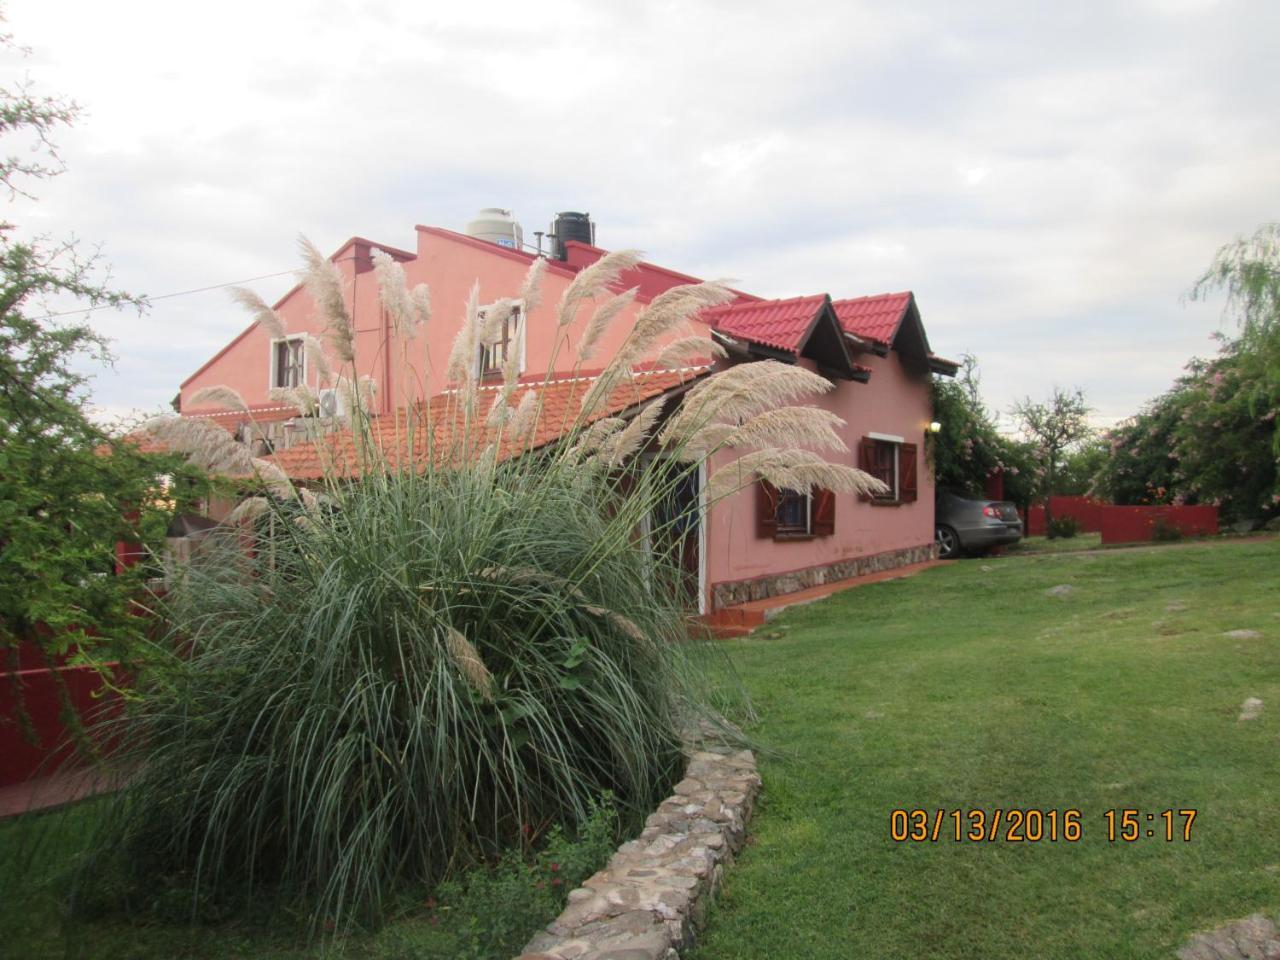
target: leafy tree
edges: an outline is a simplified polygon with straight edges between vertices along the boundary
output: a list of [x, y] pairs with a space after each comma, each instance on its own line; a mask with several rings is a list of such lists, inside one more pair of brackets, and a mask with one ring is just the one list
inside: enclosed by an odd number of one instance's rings
[[929, 451], [936, 482], [940, 486], [976, 496], [985, 496], [987, 477], [998, 471], [1004, 471], [1005, 498], [1024, 504], [1030, 499], [1030, 479], [1028, 451], [1026, 445], [1000, 434], [993, 416], [981, 399], [977, 357], [967, 354], [962, 359], [961, 369], [955, 378], [935, 377], [932, 386], [933, 417], [942, 425], [939, 433], [929, 435]]
[[1094, 494], [1095, 490], [1095, 478], [1111, 454], [1107, 438], [1095, 435], [1067, 452], [1057, 482], [1057, 492], [1061, 494], [1082, 496]]
[[[1189, 299], [1202, 300], [1222, 291], [1227, 293], [1227, 311], [1236, 313], [1239, 326], [1247, 338], [1264, 336], [1280, 326], [1280, 222], [1265, 223], [1249, 238], [1240, 237], [1220, 249], [1209, 267], [1190, 290]], [[1272, 378], [1280, 377], [1280, 369], [1271, 368]]]
[[1220, 351], [1215, 359], [1193, 359], [1171, 389], [1148, 404], [1137, 416], [1110, 431], [1111, 455], [1098, 474], [1098, 484], [1118, 503], [1214, 503], [1228, 519], [1259, 519], [1280, 510], [1280, 477], [1277, 473], [1280, 445], [1277, 413], [1280, 409], [1280, 224], [1266, 224], [1252, 235], [1225, 245], [1188, 295], [1201, 300], [1225, 290], [1227, 313], [1235, 316], [1240, 332], [1236, 338], [1219, 335]]
[[1071, 390], [1055, 387], [1048, 401], [1034, 402], [1028, 397], [1014, 405], [1013, 414], [1026, 438], [1030, 442], [1039, 482], [1037, 491], [1045, 498], [1045, 520], [1047, 529], [1051, 529], [1052, 516], [1049, 498], [1058, 491], [1059, 476], [1066, 456], [1079, 444], [1089, 438], [1093, 432], [1087, 420], [1090, 411], [1083, 394], [1078, 388]]
[[[135, 608], [146, 567], [115, 574], [114, 547], [118, 541], [157, 544], [174, 509], [182, 505], [163, 489], [161, 477], [176, 474], [188, 479], [197, 476], [175, 458], [148, 455], [98, 424], [87, 413], [86, 378], [72, 366], [78, 357], [110, 362], [106, 341], [85, 323], [56, 323], [42, 306], [51, 298], [71, 298], [87, 306], [142, 306], [143, 300], [99, 283], [97, 256], [82, 257], [75, 243], [20, 239], [14, 223], [0, 223], [0, 656], [15, 660], [19, 644], [28, 643], [48, 659], [73, 650], [81, 661], [100, 663], [137, 655], [145, 624]], [[73, 101], [33, 94], [25, 85], [12, 90], [0, 88], [0, 137], [7, 149], [33, 140], [39, 150], [21, 160], [13, 153], [0, 160], [0, 180], [13, 196], [29, 196], [27, 184], [62, 172], [51, 142], [52, 131], [72, 123], [81, 111]], [[16, 50], [8, 35], [0, 43]]]

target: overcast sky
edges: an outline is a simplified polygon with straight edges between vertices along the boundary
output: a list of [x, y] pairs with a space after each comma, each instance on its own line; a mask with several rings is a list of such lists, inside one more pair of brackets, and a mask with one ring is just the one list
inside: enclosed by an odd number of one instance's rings
[[[602, 247], [640, 247], [652, 261], [704, 277], [734, 277], [743, 289], [776, 298], [825, 291], [836, 297], [914, 289], [935, 352], [979, 356], [986, 399], [998, 409], [1057, 384], [1083, 387], [1103, 424], [1124, 416], [1167, 387], [1190, 356], [1213, 351], [1207, 335], [1222, 327], [1221, 303], [1183, 305], [1181, 296], [1222, 243], [1280, 215], [1280, 3], [1219, 0], [840, 2], [410, 2], [103, 3], [8, 0], [10, 28], [33, 55], [0, 57], [6, 84], [28, 74], [40, 90], [76, 97], [87, 115], [59, 138], [68, 172], [6, 212], [24, 228], [101, 244], [119, 286], [152, 296], [293, 269], [299, 231], [329, 250], [353, 234], [412, 249], [415, 222], [460, 229], [480, 206], [512, 207], [529, 237], [561, 209], [590, 210]], [[117, 367], [95, 379], [94, 400], [108, 411], [159, 408], [189, 374], [247, 324], [220, 291], [157, 301], [147, 316], [95, 312], [92, 322], [116, 342]], [[251, 284], [272, 301], [292, 285], [287, 276]]]

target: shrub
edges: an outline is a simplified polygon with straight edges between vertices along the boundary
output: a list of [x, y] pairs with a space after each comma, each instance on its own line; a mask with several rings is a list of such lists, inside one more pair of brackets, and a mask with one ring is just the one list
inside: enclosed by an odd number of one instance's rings
[[1183, 539], [1183, 534], [1180, 528], [1163, 516], [1157, 516], [1152, 523], [1152, 540], [1160, 542], [1175, 542]]
[[566, 905], [568, 893], [602, 867], [613, 853], [617, 838], [618, 820], [610, 799], [606, 798], [572, 836], [557, 827], [551, 830], [544, 845], [528, 860], [509, 853], [496, 864], [475, 868], [462, 877], [442, 884], [408, 914], [407, 921], [385, 931], [372, 941], [370, 956], [382, 960], [503, 960], [519, 954], [528, 940]]
[[[537, 446], [542, 401], [504, 363], [502, 386], [481, 395], [472, 360], [511, 299], [480, 308], [474, 291], [447, 366], [460, 388], [394, 418], [392, 435], [374, 428], [354, 366], [355, 337], [337, 269], [306, 244], [307, 282], [344, 372], [328, 371], [317, 351], [314, 364], [347, 393], [354, 464], [339, 463], [328, 439], [316, 440], [318, 455], [331, 466], [319, 490], [298, 490], [274, 463], [251, 459], [216, 427], [172, 417], [151, 425], [154, 436], [253, 478], [263, 494], [243, 501], [200, 559], [177, 574], [162, 608], [176, 655], [114, 732], [128, 747], [116, 758], [124, 782], [80, 875], [81, 904], [117, 900], [144, 905], [163, 883], [187, 890], [191, 910], [216, 915], [284, 897], [304, 908], [314, 924], [376, 923], [401, 889], [455, 875], [465, 866], [525, 852], [557, 824], [572, 830], [589, 819], [593, 798], [611, 791], [624, 825], [634, 825], [664, 796], [682, 768], [681, 726], [707, 712], [709, 692], [700, 661], [716, 648], [688, 642], [681, 574], [664, 550], [647, 550], [638, 533], [692, 471], [709, 466], [708, 500], [730, 495], [761, 476], [780, 487], [873, 493], [883, 488], [864, 472], [823, 461], [811, 449], [843, 450], [830, 413], [786, 404], [832, 385], [807, 370], [770, 361], [738, 364], [689, 386], [677, 411], [652, 402], [629, 420], [603, 415], [606, 399], [627, 387], [637, 363], [693, 349], [714, 353], [711, 340], [660, 342], [697, 311], [732, 295], [717, 285], [679, 286], [651, 300], [602, 374], [576, 398], [574, 422], [554, 425], [555, 443]], [[400, 265], [378, 253], [378, 288], [395, 329], [409, 341], [427, 317], [426, 289], [405, 290]], [[558, 324], [568, 327], [583, 301], [605, 295], [636, 255], [616, 252], [579, 273], [560, 301]], [[578, 342], [579, 363], [630, 295], [612, 296], [596, 310]], [[247, 408], [232, 390], [212, 387], [202, 399]], [[536, 262], [520, 298], [531, 310], [543, 261]], [[280, 320], [252, 295], [239, 295], [266, 325]], [[637, 452], [656, 447], [668, 456], [638, 459]], [[290, 393], [301, 410], [315, 399]]]
[[252, 559], [225, 543], [222, 560], [193, 569], [166, 608], [174, 633], [191, 651], [135, 707], [127, 720], [131, 749], [117, 759], [140, 768], [117, 804], [114, 830], [140, 891], [150, 895], [157, 875], [190, 874], [223, 911], [238, 892], [257, 897], [264, 882], [316, 898], [324, 916], [378, 917], [397, 880], [436, 881], [453, 862], [487, 860], [552, 824], [582, 822], [594, 796], [613, 790], [624, 819], [635, 822], [664, 796], [683, 765], [678, 726], [681, 707], [702, 701], [675, 595], [647, 589], [643, 550], [599, 550], [611, 537], [605, 507], [625, 509], [607, 490], [591, 502], [568, 471], [536, 473], [499, 467], [489, 474], [468, 471], [388, 478], [335, 491], [331, 516], [297, 525], [278, 512]]
[[1071, 538], [1077, 536], [1081, 529], [1081, 523], [1074, 517], [1057, 517], [1052, 519], [1048, 526], [1047, 533], [1049, 538]]

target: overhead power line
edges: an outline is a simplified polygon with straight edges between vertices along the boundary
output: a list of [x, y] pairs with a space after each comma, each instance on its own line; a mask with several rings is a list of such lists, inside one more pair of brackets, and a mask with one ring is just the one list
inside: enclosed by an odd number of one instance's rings
[[[297, 270], [286, 270], [275, 273], [263, 275], [153, 296], [146, 296], [139, 298], [146, 304], [169, 299], [212, 291], [267, 279], [296, 274]], [[124, 305], [114, 304], [100, 304], [75, 309], [51, 313], [33, 319], [44, 320], [65, 316], [89, 313], [105, 309], [119, 309]]]

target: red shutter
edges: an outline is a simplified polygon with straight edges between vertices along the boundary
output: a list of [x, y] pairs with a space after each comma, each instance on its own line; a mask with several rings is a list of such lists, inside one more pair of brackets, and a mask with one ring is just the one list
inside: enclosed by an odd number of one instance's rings
[[777, 511], [779, 500], [778, 490], [762, 478], [757, 485], [757, 537], [773, 539], [777, 531]]
[[[864, 436], [859, 443], [859, 468], [866, 472], [874, 475], [876, 441]], [[865, 502], [873, 499], [871, 495], [865, 494], [860, 494], [859, 499]]]
[[899, 498], [901, 502], [914, 502], [917, 498], [917, 445], [908, 443], [902, 443], [899, 450]]
[[834, 534], [835, 524], [835, 496], [832, 491], [825, 489], [815, 489], [812, 494], [811, 532], [815, 536], [829, 536]]

